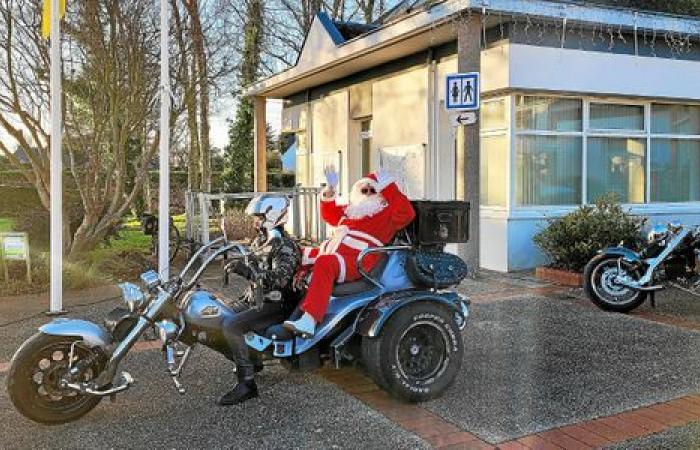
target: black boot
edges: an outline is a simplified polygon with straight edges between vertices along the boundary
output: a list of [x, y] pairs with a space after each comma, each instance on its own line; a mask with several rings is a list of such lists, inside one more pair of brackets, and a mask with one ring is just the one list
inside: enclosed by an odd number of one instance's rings
[[258, 393], [257, 386], [253, 377], [254, 375], [254, 367], [237, 367], [237, 374], [238, 382], [232, 390], [218, 399], [217, 404], [221, 406], [227, 406], [239, 404], [251, 399], [258, 397]]

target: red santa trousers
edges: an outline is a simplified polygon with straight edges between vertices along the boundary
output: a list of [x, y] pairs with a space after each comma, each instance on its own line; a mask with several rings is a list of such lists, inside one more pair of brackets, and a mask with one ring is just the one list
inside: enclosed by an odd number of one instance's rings
[[[380, 192], [386, 200], [386, 206], [379, 212], [370, 216], [354, 219], [345, 216], [345, 206], [336, 204], [335, 200], [321, 202], [321, 215], [329, 225], [337, 227], [334, 237], [324, 242], [317, 248], [304, 248], [302, 258], [302, 269], [313, 267], [310, 285], [300, 308], [314, 317], [317, 323], [322, 322], [328, 306], [334, 283], [354, 281], [362, 277], [357, 269], [357, 257], [363, 249], [386, 245], [397, 231], [403, 228], [416, 216], [410, 202], [399, 190], [395, 183], [391, 183]], [[363, 270], [368, 271], [376, 264], [379, 254], [369, 254], [363, 261]]]

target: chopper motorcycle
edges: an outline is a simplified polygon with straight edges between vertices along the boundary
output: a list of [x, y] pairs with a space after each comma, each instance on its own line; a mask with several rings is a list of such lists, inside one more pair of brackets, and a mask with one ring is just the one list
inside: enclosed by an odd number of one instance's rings
[[653, 305], [655, 293], [667, 287], [674, 287], [692, 295], [700, 297], [700, 227], [684, 226], [677, 222], [673, 222], [666, 225], [655, 225], [648, 234], [647, 244], [640, 253], [621, 245], [602, 250], [586, 266], [584, 272], [584, 289], [590, 300], [602, 309], [617, 312], [629, 312], [641, 305], [649, 294]]
[[[469, 298], [445, 288], [458, 284], [466, 274], [466, 265], [457, 257], [443, 251], [445, 241], [460, 242], [468, 219], [468, 205], [460, 210], [449, 201], [450, 205], [415, 205], [418, 215], [412, 234], [405, 231], [405, 243], [395, 239], [394, 245], [364, 249], [358, 257], [358, 268], [367, 254], [378, 253], [384, 255], [369, 273], [360, 269], [363, 279], [335, 286], [326, 315], [313, 336], [291, 334], [279, 325], [246, 334], [246, 343], [263, 357], [278, 359], [290, 369], [304, 370], [315, 369], [328, 360], [339, 369], [348, 364], [359, 363], [377, 384], [394, 396], [409, 402], [421, 402], [437, 397], [451, 385], [460, 369], [464, 348], [461, 332], [465, 327], [469, 311]], [[204, 345], [234, 360], [222, 334], [222, 323], [235, 312], [213, 293], [199, 286], [198, 281], [207, 266], [226, 253], [232, 261], [241, 259], [256, 272], [255, 258], [243, 244], [227, 241], [225, 235], [200, 248], [192, 257], [178, 276], [165, 281], [153, 270], [140, 275], [145, 289], [131, 283], [120, 284], [125, 306], [114, 310], [99, 324], [84, 320], [60, 318], [40, 327], [38, 332], [22, 344], [13, 357], [7, 379], [9, 398], [19, 412], [33, 421], [50, 425], [75, 421], [96, 407], [104, 397], [113, 398], [134, 385], [134, 378], [126, 371], [117, 376], [119, 364], [146, 331], [154, 328], [160, 338], [167, 370], [179, 394], [187, 392], [180, 379], [183, 369], [196, 345]], [[264, 301], [279, 301], [280, 291], [264, 292], [252, 276], [246, 295], [251, 308], [259, 307]], [[191, 277], [187, 277], [201, 256], [202, 262]], [[419, 221], [426, 222], [418, 231]]]

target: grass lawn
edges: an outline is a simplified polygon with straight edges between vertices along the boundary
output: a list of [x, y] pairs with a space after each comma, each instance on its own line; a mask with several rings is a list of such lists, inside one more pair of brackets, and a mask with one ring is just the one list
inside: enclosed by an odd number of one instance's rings
[[[144, 235], [139, 219], [128, 215], [123, 221], [123, 226], [117, 238], [112, 238], [107, 242], [101, 243], [94, 249], [71, 260], [64, 261], [64, 288], [69, 289], [80, 289], [108, 283], [137, 280], [140, 273], [154, 267], [156, 263], [151, 254], [151, 236]], [[49, 254], [45, 251], [32, 251], [33, 281], [31, 285], [27, 285], [23, 267], [18, 266], [12, 268], [10, 281], [4, 281], [0, 275], [0, 296], [47, 291], [49, 280]], [[183, 239], [186, 223], [185, 214], [173, 216], [173, 220]], [[0, 221], [0, 232], [12, 230], [15, 223], [14, 219], [2, 217]]]
[[13, 231], [13, 228], [15, 223], [14, 219], [8, 218], [4, 218], [0, 217], [0, 232], [4, 232]]

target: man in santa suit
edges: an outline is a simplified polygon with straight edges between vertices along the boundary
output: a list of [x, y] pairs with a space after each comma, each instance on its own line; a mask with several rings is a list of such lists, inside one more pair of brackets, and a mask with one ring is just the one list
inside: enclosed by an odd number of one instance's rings
[[[300, 305], [303, 315], [297, 320], [284, 321], [284, 327], [300, 334], [314, 335], [316, 325], [322, 321], [327, 309], [334, 283], [354, 281], [361, 277], [357, 267], [357, 257], [363, 249], [387, 245], [396, 233], [408, 225], [416, 215], [409, 200], [399, 189], [392, 177], [385, 170], [380, 170], [361, 179], [354, 184], [350, 193], [349, 204], [341, 205], [336, 202], [336, 187], [338, 183], [338, 176], [333, 167], [324, 170], [328, 184], [322, 192], [320, 209], [322, 218], [332, 227], [336, 227], [334, 236], [315, 248], [308, 247], [303, 249], [302, 258], [302, 270], [312, 268], [311, 281], [306, 295]], [[363, 261], [363, 269], [368, 272], [377, 262], [378, 254], [369, 254]]]

